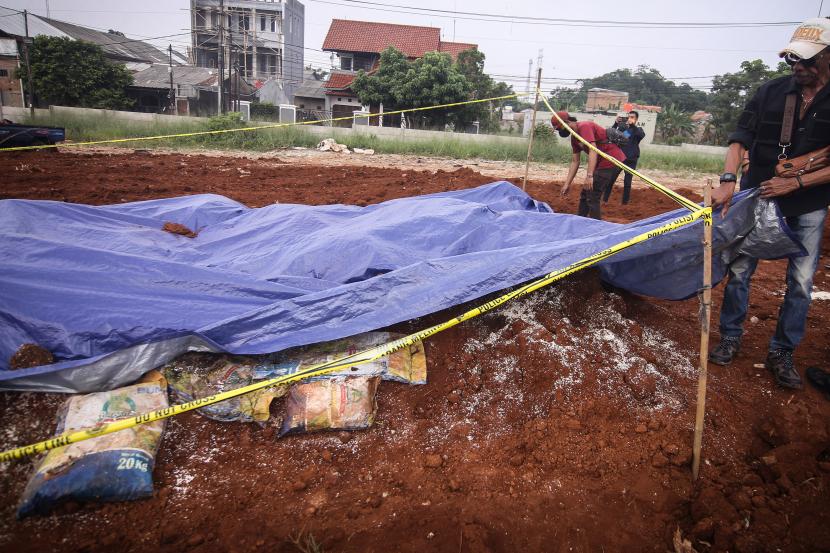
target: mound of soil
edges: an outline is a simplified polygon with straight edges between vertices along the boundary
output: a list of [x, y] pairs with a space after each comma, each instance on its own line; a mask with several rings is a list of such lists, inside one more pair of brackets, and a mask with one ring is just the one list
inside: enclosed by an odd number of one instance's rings
[[[585, 272], [426, 340], [430, 382], [420, 387], [385, 382], [379, 389], [377, 419], [372, 429], [351, 433], [323, 433], [276, 438], [282, 403], [276, 402], [271, 423], [264, 426], [220, 423], [189, 413], [170, 419], [154, 472], [158, 495], [146, 501], [103, 505], [70, 505], [51, 517], [14, 521], [14, 508], [32, 468], [32, 461], [0, 465], [0, 548], [17, 551], [304, 551], [319, 543], [324, 551], [671, 551], [677, 529], [699, 551], [820, 551], [830, 543], [830, 403], [812, 388], [797, 393], [777, 388], [768, 372], [753, 366], [763, 360], [782, 297], [785, 262], [761, 262], [755, 276], [743, 352], [732, 367], [710, 367], [701, 477], [693, 483], [689, 469], [695, 405], [698, 336], [697, 301], [663, 302], [605, 290], [594, 273]], [[99, 203], [205, 192], [221, 193], [251, 205], [293, 201], [362, 203], [491, 182], [469, 170], [440, 174], [377, 168], [264, 167], [245, 159], [194, 160], [191, 156], [87, 156], [51, 154], [44, 173], [15, 175], [2, 194]], [[0, 449], [50, 437], [62, 395], [5, 393], [0, 394]], [[824, 301], [816, 300], [808, 318], [808, 334], [795, 356], [798, 366], [830, 364], [830, 314]], [[669, 199], [651, 193], [622, 208], [616, 194], [604, 209], [609, 219], [627, 221], [675, 208]], [[575, 211], [575, 197], [561, 199], [556, 182], [530, 182], [529, 192], [561, 211]], [[412, 332], [461, 313], [462, 307], [392, 327], [391, 331]], [[53, 191], [53, 166], [70, 177], [62, 192]], [[830, 289], [824, 260], [814, 281], [819, 291]], [[12, 171], [14, 156], [0, 157], [0, 166]], [[718, 313], [722, 291], [715, 289], [714, 314]], [[147, 175], [140, 185], [125, 175]], [[237, 165], [252, 173], [240, 179]], [[204, 180], [194, 177], [209, 163]], [[133, 170], [149, 162], [154, 171]]]
[[163, 225], [162, 230], [169, 233], [183, 236], [189, 238], [194, 238], [198, 236], [198, 233], [190, 229], [186, 226], [178, 223], [169, 222], [165, 222]]
[[12, 356], [9, 361], [9, 368], [13, 370], [34, 367], [54, 363], [54, 358], [51, 352], [36, 344], [31, 343], [27, 343], [22, 345]]

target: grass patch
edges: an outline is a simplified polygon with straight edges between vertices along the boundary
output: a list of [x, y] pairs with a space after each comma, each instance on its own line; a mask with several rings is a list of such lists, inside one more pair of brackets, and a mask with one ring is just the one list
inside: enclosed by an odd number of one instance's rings
[[[229, 116], [183, 122], [175, 120], [166, 121], [161, 117], [154, 121], [125, 121], [106, 113], [87, 116], [58, 114], [35, 118], [35, 124], [66, 127], [67, 138], [75, 142], [94, 141], [215, 130], [227, 130], [253, 124], [243, 124]], [[379, 153], [404, 154], [461, 159], [483, 159], [499, 161], [525, 161], [527, 152], [526, 143], [507, 140], [481, 142], [463, 141], [449, 134], [445, 137], [408, 140], [357, 133], [347, 137], [333, 135], [336, 139], [346, 142], [349, 147], [370, 148]], [[297, 126], [147, 141], [129, 141], [111, 145], [135, 148], [194, 148], [263, 151], [292, 147], [314, 147], [322, 137], [309, 131], [302, 126]], [[645, 151], [637, 168], [645, 170], [654, 169], [672, 171], [717, 173], [722, 169], [722, 156], [685, 152], [670, 153]], [[568, 165], [571, 155], [570, 146], [553, 139], [542, 139], [534, 142], [533, 161]]]

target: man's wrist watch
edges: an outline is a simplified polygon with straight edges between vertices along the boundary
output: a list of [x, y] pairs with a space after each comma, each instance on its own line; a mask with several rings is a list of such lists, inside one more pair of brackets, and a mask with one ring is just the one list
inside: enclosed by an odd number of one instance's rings
[[737, 182], [737, 175], [733, 173], [725, 172], [727, 173], [723, 173], [720, 177], [720, 181], [721, 183], [728, 182], [733, 182], [731, 183]]

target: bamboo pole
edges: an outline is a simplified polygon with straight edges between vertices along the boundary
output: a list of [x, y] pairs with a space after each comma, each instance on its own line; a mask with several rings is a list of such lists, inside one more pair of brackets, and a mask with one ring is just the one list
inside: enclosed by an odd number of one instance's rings
[[[698, 478], [700, 465], [703, 427], [704, 423], [707, 382], [709, 338], [710, 330], [712, 274], [712, 229], [713, 217], [708, 220], [704, 220], [703, 258], [703, 296], [700, 315], [701, 329], [698, 387], [694, 436], [692, 473], [695, 480]], [[708, 178], [704, 191], [704, 207], [711, 207], [712, 180]]]
[[542, 68], [539, 66], [537, 74], [537, 81], [535, 99], [533, 107], [532, 120], [529, 133], [529, 139], [525, 170], [522, 189], [525, 191], [528, 178], [529, 168], [535, 131], [537, 108], [539, 100], [539, 93], [541, 85]]

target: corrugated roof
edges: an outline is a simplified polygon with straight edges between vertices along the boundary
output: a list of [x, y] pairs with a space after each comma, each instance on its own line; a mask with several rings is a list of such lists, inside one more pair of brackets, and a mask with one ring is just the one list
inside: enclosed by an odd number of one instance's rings
[[[218, 82], [218, 76], [215, 70], [207, 68], [187, 66], [174, 66], [173, 71], [173, 76], [174, 84], [179, 85], [208, 86], [215, 86]], [[154, 65], [147, 69], [138, 72], [133, 75], [133, 86], [144, 88], [169, 88], [169, 74], [167, 65]]]
[[[167, 63], [168, 59], [167, 53], [143, 41], [132, 39], [117, 33], [104, 32], [73, 24], [41, 17], [30, 13], [28, 17], [29, 36], [33, 37], [43, 35], [54, 37], [70, 38], [90, 42], [102, 47], [108, 58], [127, 62]], [[23, 15], [14, 10], [0, 7], [0, 33], [16, 37], [24, 37], [25, 33]], [[180, 54], [174, 52], [174, 64], [179, 63], [182, 58]]]
[[[0, 32], [10, 36], [19, 37], [25, 37], [25, 32], [24, 19], [23, 14], [11, 9], [0, 7]], [[32, 13], [28, 14], [28, 24], [29, 36], [34, 37], [40, 35], [63, 37], [69, 36], [59, 29], [51, 25]]]
[[[117, 33], [104, 32], [60, 21], [43, 18], [44, 21], [75, 39], [90, 42], [101, 46], [108, 57], [124, 61], [143, 61], [151, 63], [168, 63], [168, 54], [143, 41], [132, 39]], [[173, 63], [177, 63], [176, 58]]]
[[0, 39], [0, 56], [17, 57], [18, 53], [17, 44], [15, 39]]
[[416, 58], [422, 57], [425, 52], [438, 51], [440, 47], [440, 28], [359, 21], [334, 19], [323, 43], [323, 50], [351, 52], [380, 53], [391, 45], [409, 57]]
[[304, 80], [301, 86], [297, 87], [294, 92], [294, 97], [323, 98], [325, 94], [324, 86], [326, 81], [322, 78], [318, 76], [312, 71], [304, 70]]

